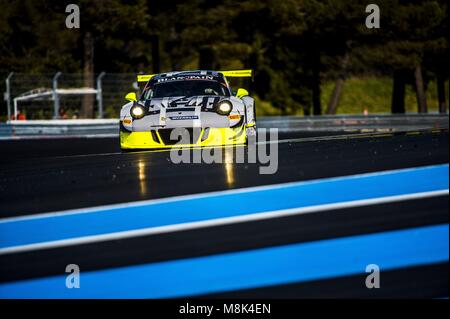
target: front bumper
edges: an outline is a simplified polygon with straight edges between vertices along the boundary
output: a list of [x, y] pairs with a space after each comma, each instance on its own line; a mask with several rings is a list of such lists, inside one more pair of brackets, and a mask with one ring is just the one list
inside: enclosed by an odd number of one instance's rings
[[164, 149], [176, 147], [200, 147], [213, 146], [232, 145], [245, 144], [247, 140], [246, 129], [245, 125], [234, 128], [209, 128], [187, 129], [190, 133], [191, 137], [190, 143], [181, 144], [176, 141], [170, 140], [170, 133], [171, 129], [160, 129], [144, 132], [128, 132], [121, 130], [120, 133], [120, 143], [121, 149], [127, 150], [132, 149]]

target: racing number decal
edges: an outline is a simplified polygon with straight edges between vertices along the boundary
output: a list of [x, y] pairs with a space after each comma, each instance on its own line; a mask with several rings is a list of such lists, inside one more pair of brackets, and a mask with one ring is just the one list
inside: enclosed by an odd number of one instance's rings
[[166, 104], [168, 108], [183, 107], [192, 107], [201, 106], [201, 111], [208, 111], [213, 110], [215, 105], [220, 99], [220, 97], [196, 97], [192, 98], [182, 98], [174, 100]]
[[205, 111], [214, 109], [215, 104], [219, 102], [220, 98], [221, 97], [203, 97], [203, 100], [201, 105], [202, 109], [202, 111]]
[[217, 97], [210, 97], [204, 96], [206, 97], [181, 98], [170, 101], [169, 98], [164, 98], [160, 101], [153, 101], [150, 105], [150, 101], [146, 101], [145, 106], [149, 107], [149, 111], [155, 108], [167, 108], [188, 107], [192, 107], [201, 106], [201, 111], [213, 111], [216, 104], [220, 101], [220, 97], [216, 96]]

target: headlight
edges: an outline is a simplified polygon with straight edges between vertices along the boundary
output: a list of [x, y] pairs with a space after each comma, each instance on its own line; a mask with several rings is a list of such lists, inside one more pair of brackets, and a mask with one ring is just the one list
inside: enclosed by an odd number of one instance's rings
[[219, 114], [223, 115], [227, 115], [231, 112], [232, 108], [232, 106], [231, 102], [227, 101], [223, 101], [219, 102], [216, 108], [216, 112]]
[[145, 111], [143, 107], [139, 105], [135, 105], [130, 109], [130, 113], [133, 118], [136, 119], [140, 119], [145, 116]]

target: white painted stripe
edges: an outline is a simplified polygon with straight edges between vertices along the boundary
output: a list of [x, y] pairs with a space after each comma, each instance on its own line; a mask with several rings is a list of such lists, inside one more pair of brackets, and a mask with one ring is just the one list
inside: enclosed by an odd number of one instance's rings
[[213, 197], [232, 194], [237, 194], [284, 188], [292, 186], [307, 185], [311, 185], [326, 182], [332, 182], [344, 180], [348, 180], [387, 175], [395, 173], [407, 172], [425, 170], [441, 167], [449, 164], [442, 164], [438, 165], [434, 165], [402, 169], [373, 172], [353, 175], [302, 181], [291, 182], [241, 188], [210, 192], [185, 195], [156, 199], [138, 201], [123, 203], [82, 208], [78, 209], [67, 210], [20, 216], [4, 218], [0, 219], [0, 224], [18, 221], [39, 219], [80, 214], [84, 214], [109, 210], [116, 209], [139, 207], [151, 205], [155, 204], [175, 202], [178, 201]]
[[449, 194], [449, 189], [436, 191], [417, 193], [360, 200], [329, 204], [283, 210], [265, 212], [203, 221], [147, 228], [135, 230], [81, 237], [69, 239], [45, 242], [33, 244], [17, 246], [0, 249], [0, 255], [53, 248], [57, 248], [69, 246], [129, 238], [188, 230], [238, 223], [264, 220], [283, 217], [314, 213], [330, 210], [335, 210], [365, 206], [390, 203], [402, 201], [435, 197]]

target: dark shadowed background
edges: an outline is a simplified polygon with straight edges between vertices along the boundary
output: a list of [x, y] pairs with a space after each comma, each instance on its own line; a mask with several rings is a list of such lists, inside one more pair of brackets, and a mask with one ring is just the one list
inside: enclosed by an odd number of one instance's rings
[[[254, 69], [254, 81], [246, 84], [257, 100], [258, 115], [361, 113], [446, 112], [448, 105], [449, 51], [448, 36], [448, 2], [443, 0], [426, 1], [294, 0], [192, 0], [186, 1], [164, 0], [103, 0], [99, 1], [13, 0], [0, 0], [0, 88], [5, 91], [5, 78], [12, 72], [23, 75], [15, 79], [22, 84], [32, 75], [53, 74], [59, 71], [65, 74], [79, 74], [84, 86], [93, 87], [97, 75], [102, 72], [117, 74], [156, 73], [175, 70], [204, 69], [216, 70], [250, 68]], [[66, 5], [76, 3], [80, 9], [80, 29], [66, 29]], [[366, 5], [376, 3], [380, 9], [380, 28], [366, 28]], [[81, 117], [93, 117], [94, 97], [80, 98]], [[117, 116], [121, 102], [115, 100], [105, 105], [107, 117]], [[0, 113], [3, 120], [7, 117], [5, 102]]]

